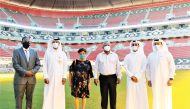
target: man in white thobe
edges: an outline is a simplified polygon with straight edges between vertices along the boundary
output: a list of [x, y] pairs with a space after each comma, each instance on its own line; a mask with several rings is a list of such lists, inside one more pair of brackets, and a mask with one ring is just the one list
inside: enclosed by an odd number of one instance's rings
[[147, 74], [148, 84], [151, 88], [152, 86], [153, 98], [153, 109], [172, 109], [172, 83], [174, 78], [175, 70], [175, 65], [173, 57], [170, 52], [169, 52], [165, 42], [163, 40], [159, 39], [155, 39], [152, 44], [153, 52], [148, 56], [147, 69]]
[[44, 70], [43, 70], [45, 86], [44, 89], [44, 96], [43, 109], [65, 109], [65, 85], [67, 74], [67, 65], [66, 63], [67, 59], [66, 55], [62, 50], [61, 43], [59, 38], [55, 38], [49, 42], [48, 45], [47, 51], [46, 51], [44, 59]]
[[148, 99], [147, 95], [146, 80], [145, 76], [146, 64], [146, 57], [143, 50], [143, 44], [139, 41], [132, 41], [130, 44], [130, 48], [131, 52], [127, 55], [125, 56], [124, 61], [124, 66], [126, 70], [127, 78], [127, 90], [126, 105], [126, 109], [148, 109]]

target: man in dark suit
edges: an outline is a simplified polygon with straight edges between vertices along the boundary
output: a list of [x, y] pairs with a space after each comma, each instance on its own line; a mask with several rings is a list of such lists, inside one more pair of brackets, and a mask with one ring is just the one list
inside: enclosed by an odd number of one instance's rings
[[26, 109], [32, 109], [32, 99], [35, 86], [36, 82], [36, 78], [35, 75], [38, 71], [40, 68], [40, 61], [37, 52], [30, 48], [30, 46], [31, 42], [29, 37], [23, 37], [22, 40], [22, 47], [14, 50], [12, 60], [14, 70], [15, 68], [14, 83], [14, 91], [16, 103], [16, 109], [22, 109], [22, 102], [24, 94], [25, 92], [26, 98]]

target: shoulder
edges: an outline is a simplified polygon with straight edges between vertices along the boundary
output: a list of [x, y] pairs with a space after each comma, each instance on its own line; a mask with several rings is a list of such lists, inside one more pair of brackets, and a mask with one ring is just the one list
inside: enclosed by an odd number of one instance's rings
[[151, 58], [154, 54], [152, 51], [148, 56], [148, 58]]
[[98, 58], [103, 55], [103, 52], [100, 52], [97, 56], [96, 58]]
[[13, 53], [17, 53], [21, 51], [23, 49], [21, 48], [17, 48], [13, 50]]
[[146, 55], [142, 55], [143, 60], [144, 59], [147, 59], [147, 56]]
[[80, 60], [79, 59], [75, 59], [75, 60], [72, 61], [74, 62], [80, 62]]
[[172, 52], [167, 51], [167, 57], [169, 58], [173, 58], [172, 54], [170, 53]]
[[111, 50], [110, 54], [116, 56], [118, 56], [117, 53], [116, 53], [112, 51]]
[[111, 51], [110, 53], [113, 55], [118, 55], [116, 53]]
[[17, 52], [22, 48], [17, 48], [13, 50], [13, 52]]
[[88, 60], [86, 60], [86, 63], [90, 64], [92, 63]]
[[116, 52], [111, 52], [111, 56], [112, 55], [117, 58], [118, 58], [118, 54], [114, 53]]
[[97, 56], [99, 56], [103, 55], [104, 52], [100, 52]]
[[61, 55], [65, 58], [67, 58], [67, 56], [65, 52], [63, 51], [61, 51]]
[[30, 51], [34, 53], [38, 53], [36, 52], [38, 51], [32, 48], [30, 48]]
[[155, 60], [155, 56], [154, 58], [155, 54], [155, 52], [152, 52], [148, 55], [147, 60], [148, 63]]
[[171, 52], [169, 51], [167, 51], [167, 54], [172, 56]]
[[76, 59], [75, 58], [72, 62], [71, 66], [76, 64], [78, 60]]
[[128, 59], [131, 55], [132, 54], [126, 54], [126, 57], [125, 55], [124, 60]]
[[47, 57], [49, 55], [49, 51], [47, 50], [46, 49], [44, 57]]

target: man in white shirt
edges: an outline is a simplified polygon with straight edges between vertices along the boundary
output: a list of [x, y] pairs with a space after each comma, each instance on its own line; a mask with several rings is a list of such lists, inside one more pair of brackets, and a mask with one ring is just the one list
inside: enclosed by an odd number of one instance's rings
[[[110, 109], [116, 109], [116, 85], [120, 83], [121, 77], [122, 76], [120, 70], [120, 64], [119, 60], [118, 55], [110, 50], [111, 49], [110, 44], [109, 42], [105, 42], [103, 45], [103, 47], [104, 51], [98, 54], [98, 57], [97, 55], [95, 65], [94, 82], [96, 86], [100, 80], [101, 101], [101, 105], [102, 109], [107, 109], [108, 101], [108, 94], [109, 92], [110, 104]], [[99, 76], [99, 81], [98, 79]]]

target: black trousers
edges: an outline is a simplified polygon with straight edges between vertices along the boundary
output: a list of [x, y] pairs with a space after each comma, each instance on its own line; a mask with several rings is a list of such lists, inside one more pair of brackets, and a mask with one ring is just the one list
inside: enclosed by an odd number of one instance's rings
[[105, 75], [100, 75], [99, 80], [100, 80], [100, 84], [101, 98], [101, 105], [102, 109], [107, 109], [108, 105], [108, 94], [109, 92], [110, 107], [110, 109], [116, 109], [116, 90], [117, 82], [116, 84], [117, 80], [117, 76], [115, 74], [113, 75], [109, 75], [103, 76]]

